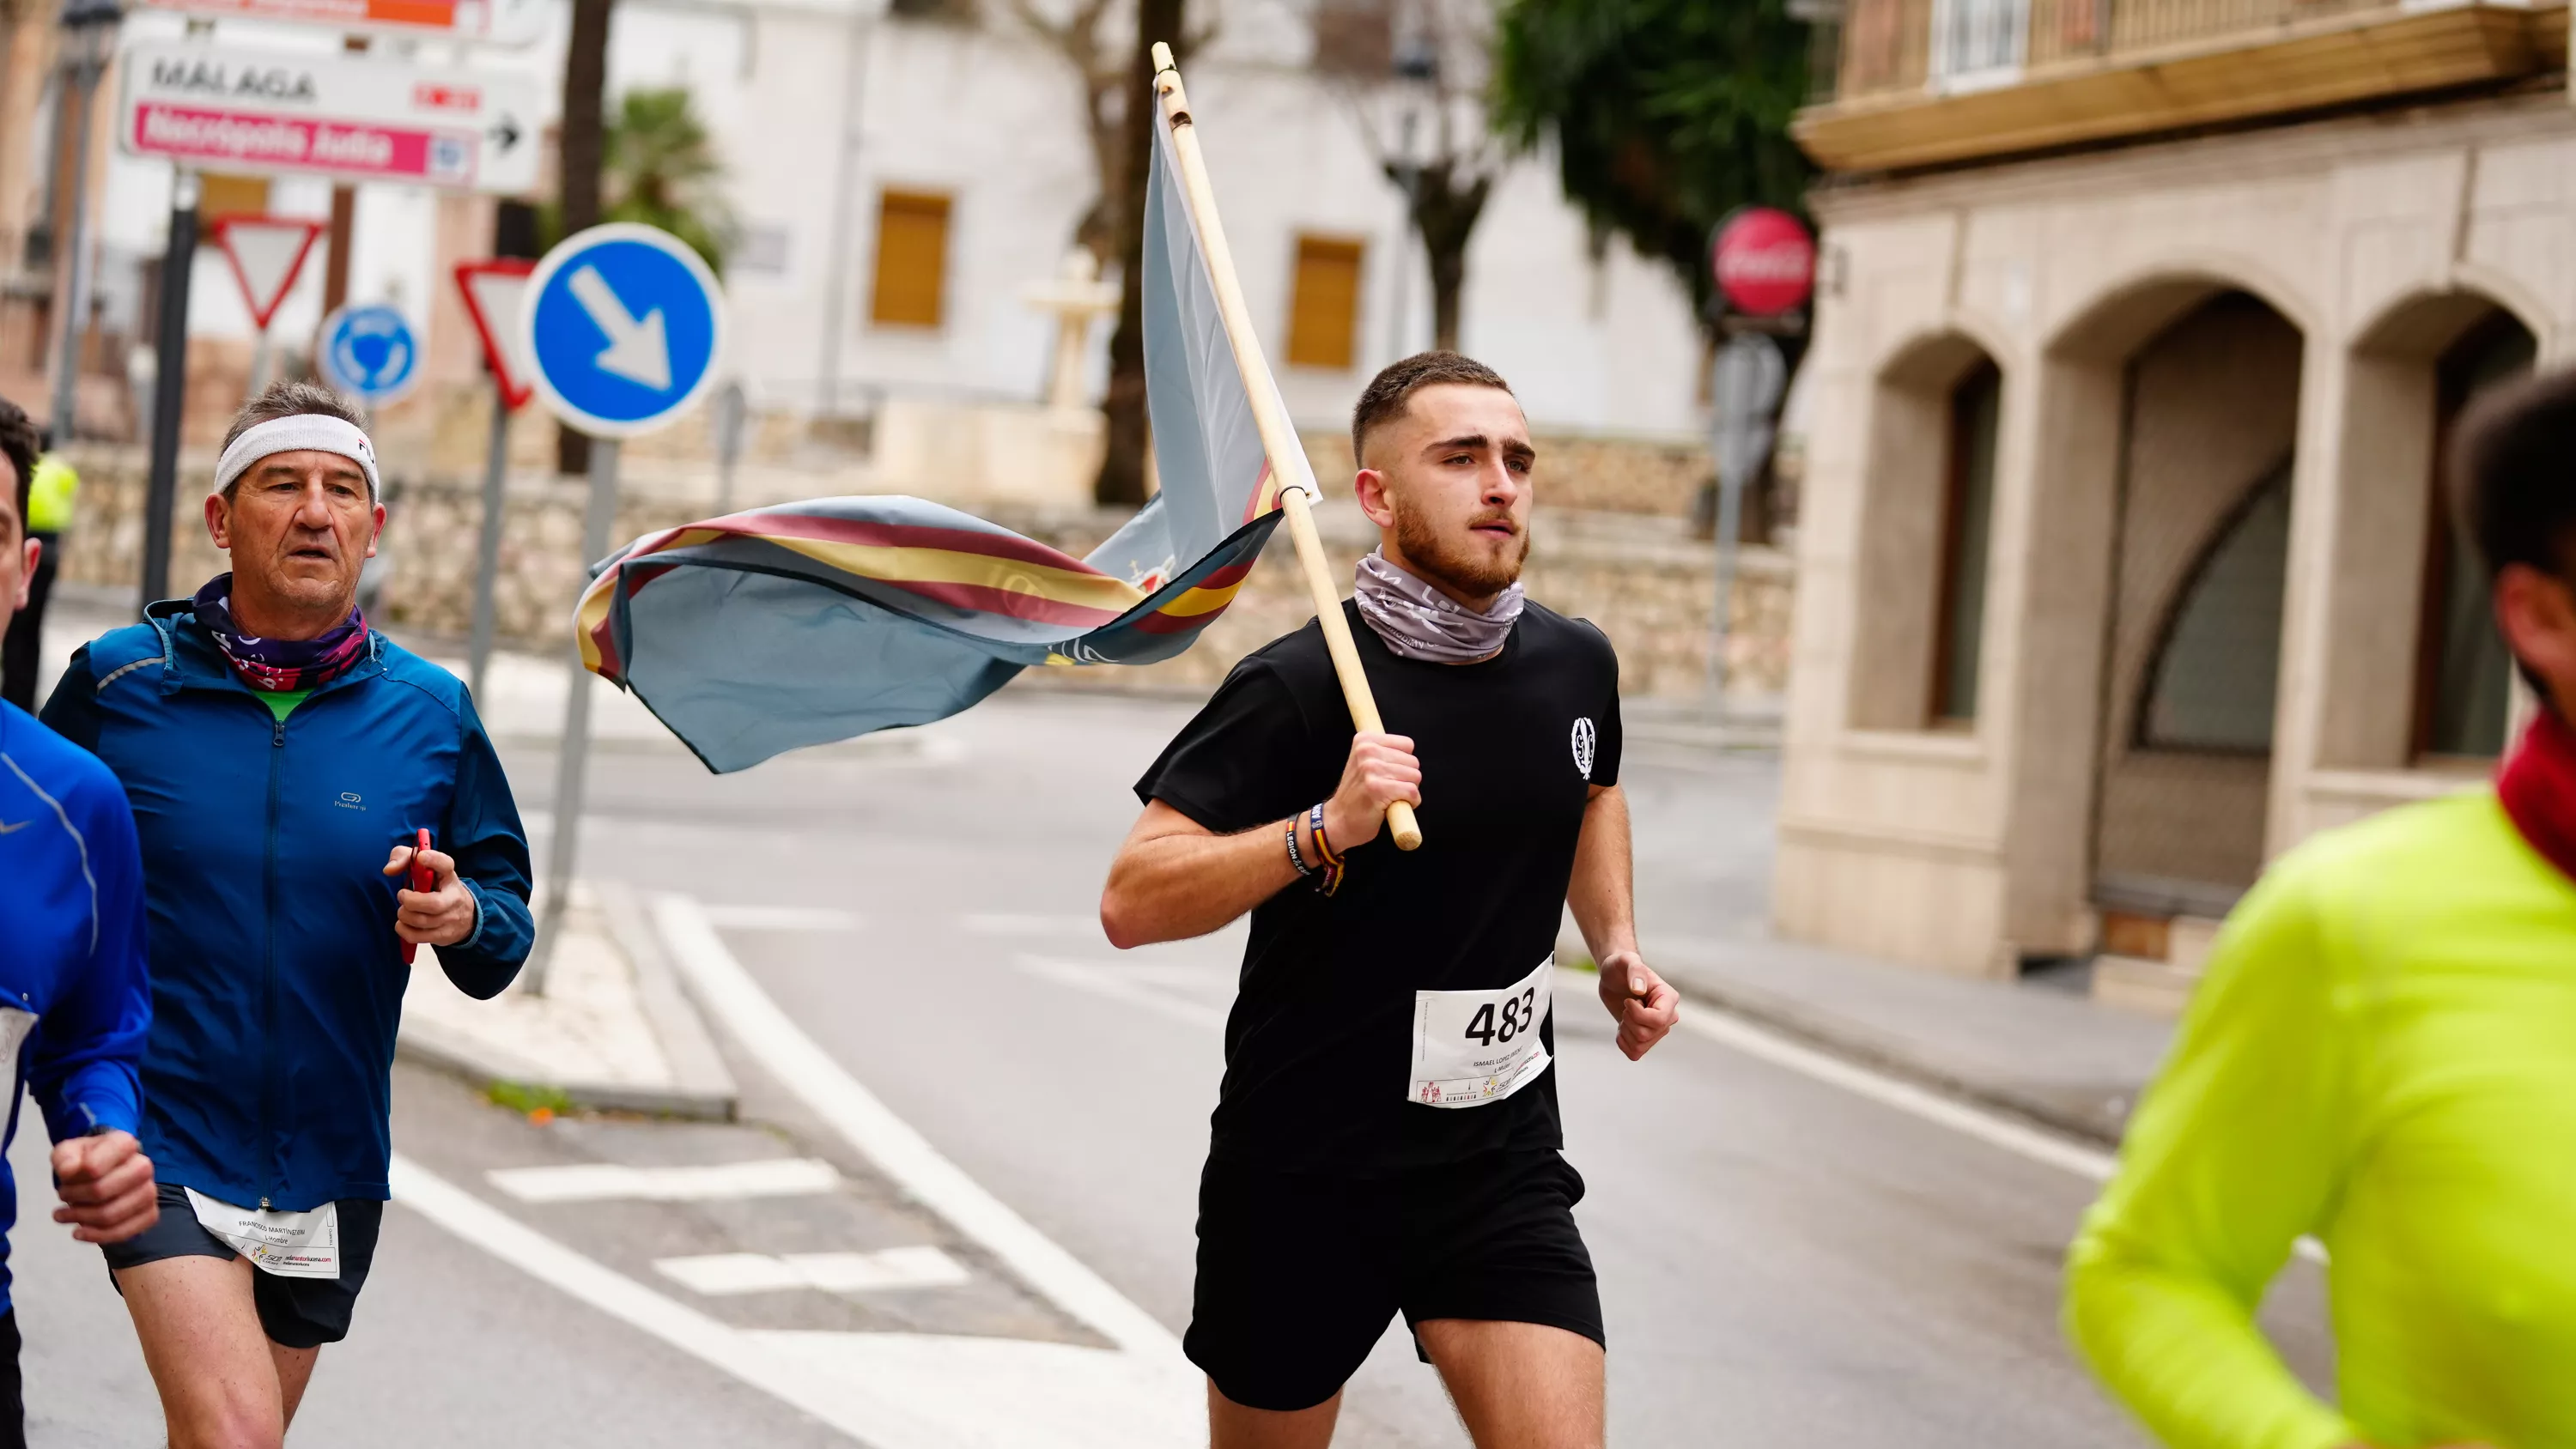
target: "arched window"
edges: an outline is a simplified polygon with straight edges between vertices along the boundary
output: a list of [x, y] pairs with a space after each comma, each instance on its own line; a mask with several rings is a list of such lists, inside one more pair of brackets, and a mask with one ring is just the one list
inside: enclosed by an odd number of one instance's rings
[[2271, 749], [2290, 518], [2290, 469], [2286, 461], [2254, 487], [2220, 527], [2183, 582], [2152, 660], [2148, 690], [2138, 716], [2136, 737], [2139, 747], [2263, 754]]
[[1945, 493], [1930, 715], [1936, 722], [1966, 724], [1976, 719], [2002, 387], [2001, 373], [1990, 360], [1980, 360], [1955, 386], [1950, 399]]
[[2469, 331], [2444, 354], [2439, 364], [2436, 441], [2415, 688], [2414, 753], [2418, 756], [2492, 757], [2503, 751], [2513, 664], [2493, 620], [2486, 579], [2470, 541], [2456, 526], [2441, 476], [2442, 460], [2459, 414], [2478, 394], [2530, 372], [2537, 351], [2534, 336], [2515, 319], [2501, 311]]

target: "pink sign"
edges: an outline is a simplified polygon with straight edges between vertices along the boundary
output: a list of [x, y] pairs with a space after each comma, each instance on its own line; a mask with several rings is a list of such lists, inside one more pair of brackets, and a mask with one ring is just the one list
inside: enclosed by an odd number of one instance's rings
[[208, 163], [233, 163], [258, 171], [299, 170], [371, 179], [408, 180], [459, 186], [470, 182], [475, 149], [473, 133], [355, 122], [294, 118], [147, 101], [135, 107], [131, 148], [137, 154]]

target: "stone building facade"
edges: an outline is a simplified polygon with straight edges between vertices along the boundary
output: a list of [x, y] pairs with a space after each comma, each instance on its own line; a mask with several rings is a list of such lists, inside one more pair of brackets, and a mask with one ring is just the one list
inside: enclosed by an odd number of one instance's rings
[[2437, 454], [2463, 403], [2485, 387], [2576, 352], [2576, 116], [2566, 91], [2564, 6], [2287, 0], [1855, 0], [1844, 19], [1840, 92], [1802, 115], [1798, 135], [1830, 173], [1814, 197], [1825, 248], [1815, 347], [1807, 362], [1805, 484], [1774, 913], [1784, 933], [1963, 973], [2008, 975], [2033, 958], [2101, 955], [2097, 985], [2170, 1004], [2187, 991], [2212, 924], [2275, 855], [2318, 831], [2485, 778], [2516, 710], [2511, 674], [2437, 484]]

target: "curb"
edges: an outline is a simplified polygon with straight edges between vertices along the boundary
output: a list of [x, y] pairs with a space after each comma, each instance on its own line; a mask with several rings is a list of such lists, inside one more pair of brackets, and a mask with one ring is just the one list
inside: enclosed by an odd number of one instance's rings
[[635, 891], [619, 881], [584, 882], [594, 894], [615, 945], [627, 958], [635, 976], [639, 1006], [672, 1069], [674, 1081], [658, 1086], [563, 1079], [545, 1064], [426, 1018], [405, 1016], [398, 1034], [396, 1057], [447, 1073], [481, 1089], [506, 1083], [560, 1094], [572, 1107], [705, 1121], [734, 1121], [738, 1116], [738, 1089], [702, 1019], [685, 992]]
[[1804, 1010], [1767, 993], [1730, 986], [1690, 967], [1658, 967], [1683, 996], [1858, 1065], [2103, 1149], [2118, 1149], [2123, 1123], [2109, 1114], [2084, 1111], [2035, 1093], [1972, 1078], [1936, 1067], [1872, 1034]]

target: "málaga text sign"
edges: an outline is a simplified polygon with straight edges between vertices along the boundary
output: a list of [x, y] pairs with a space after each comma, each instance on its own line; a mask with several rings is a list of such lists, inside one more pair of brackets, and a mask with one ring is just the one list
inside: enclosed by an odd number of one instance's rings
[[345, 180], [400, 182], [446, 189], [514, 194], [532, 191], [538, 182], [538, 83], [504, 71], [441, 71], [335, 53], [290, 57], [182, 44], [132, 46], [124, 57], [118, 140], [127, 153], [222, 171], [257, 174], [319, 174]]

